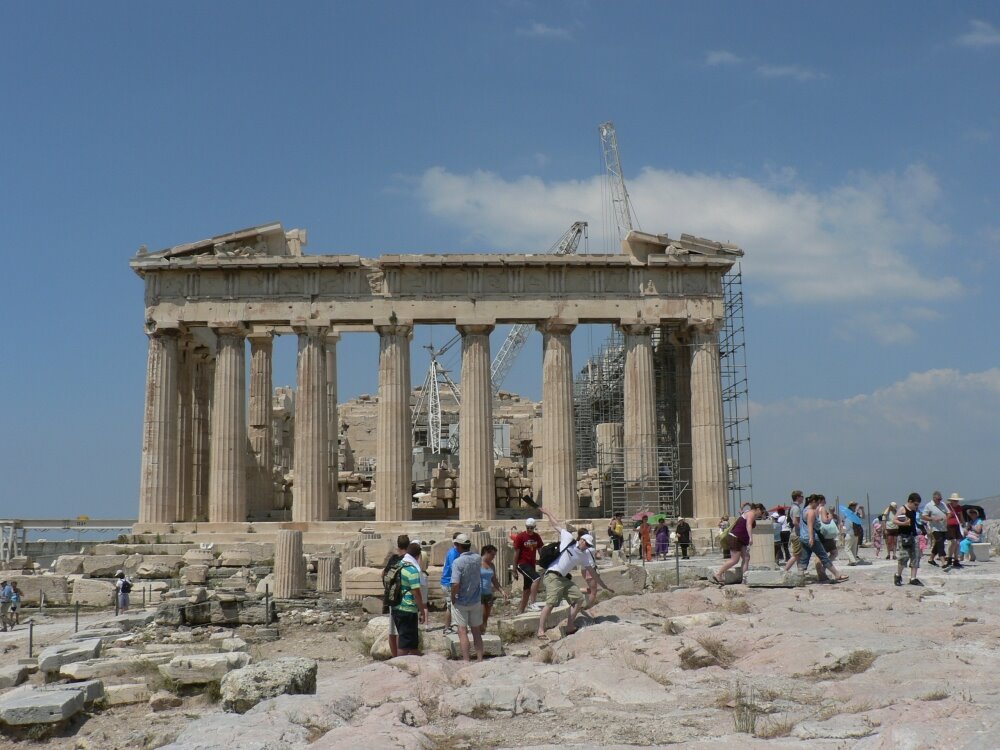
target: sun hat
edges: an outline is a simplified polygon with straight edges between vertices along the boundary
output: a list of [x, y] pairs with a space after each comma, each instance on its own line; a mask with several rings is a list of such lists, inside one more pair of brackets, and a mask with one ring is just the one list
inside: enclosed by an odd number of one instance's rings
[[965, 499], [961, 497], [957, 493], [953, 492], [948, 499], [949, 502], [960, 502]]
[[528, 527], [535, 527], [537, 522], [534, 518], [530, 517], [525, 520], [525, 526]]

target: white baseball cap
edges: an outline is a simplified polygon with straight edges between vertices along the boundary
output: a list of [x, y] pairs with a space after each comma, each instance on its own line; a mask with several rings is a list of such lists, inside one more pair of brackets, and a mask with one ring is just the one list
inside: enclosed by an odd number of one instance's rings
[[453, 544], [465, 546], [472, 544], [470, 539], [465, 533], [461, 533], [453, 539]]
[[587, 542], [589, 547], [595, 547], [595, 542], [594, 538], [591, 534], [587, 533], [580, 538]]
[[536, 521], [534, 518], [530, 517], [526, 519], [525, 524], [526, 527], [535, 527], [536, 525]]

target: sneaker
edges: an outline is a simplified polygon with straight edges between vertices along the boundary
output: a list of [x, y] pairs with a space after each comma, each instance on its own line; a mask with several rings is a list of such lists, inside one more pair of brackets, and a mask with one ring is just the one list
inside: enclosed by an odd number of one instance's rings
[[952, 565], [953, 568], [960, 569], [967, 567], [956, 560]]
[[932, 560], [928, 560], [928, 564], [933, 566], [935, 567], [939, 567], [939, 565], [935, 560], [931, 559]]
[[543, 605], [539, 604], [537, 603], [532, 603], [527, 606], [527, 610], [535, 612], [541, 611], [543, 609]]
[[901, 586], [903, 585], [901, 576], [899, 575], [894, 575], [893, 579], [896, 586]]
[[924, 586], [924, 584], [918, 579], [914, 578], [909, 581], [909, 585], [918, 586]]

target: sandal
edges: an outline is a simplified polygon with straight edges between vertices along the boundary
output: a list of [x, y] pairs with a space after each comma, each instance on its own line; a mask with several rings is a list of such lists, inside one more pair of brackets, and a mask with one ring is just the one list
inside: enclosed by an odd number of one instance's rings
[[833, 578], [834, 582], [838, 583], [849, 580], [849, 576], [845, 575], [842, 575], [834, 579]]
[[720, 586], [724, 586], [726, 585], [724, 580], [720, 580], [717, 575], [713, 573], [710, 578], [711, 581]]
[[542, 634], [536, 634], [536, 638], [543, 647], [548, 647], [551, 643], [551, 639], [544, 633]]

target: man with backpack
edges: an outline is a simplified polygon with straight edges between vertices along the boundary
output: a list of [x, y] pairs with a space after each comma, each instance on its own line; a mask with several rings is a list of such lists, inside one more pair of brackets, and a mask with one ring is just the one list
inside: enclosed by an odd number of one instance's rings
[[567, 635], [575, 632], [574, 622], [584, 602], [583, 594], [572, 580], [571, 572], [576, 568], [593, 568], [592, 572], [599, 584], [604, 585], [594, 566], [594, 558], [588, 551], [594, 547], [594, 540], [591, 534], [583, 534], [578, 539], [549, 511], [541, 509], [552, 526], [559, 532], [559, 541], [543, 546], [539, 561], [545, 571], [543, 578], [545, 589], [545, 604], [539, 616], [539, 622], [536, 636], [543, 644], [547, 644], [549, 640], [545, 632], [547, 620], [552, 610], [565, 600], [570, 606], [567, 624]]
[[398, 634], [393, 617], [393, 607], [398, 605], [398, 600], [402, 599], [401, 590], [401, 570], [410, 542], [408, 535], [402, 534], [397, 537], [397, 551], [390, 555], [383, 569], [382, 578], [384, 590], [382, 613], [390, 617], [389, 628], [389, 643], [390, 651], [393, 657], [398, 656]]
[[385, 602], [390, 608], [390, 633], [389, 637], [390, 649], [393, 656], [420, 655], [420, 643], [419, 624], [428, 622], [428, 607], [424, 600], [418, 559], [421, 554], [421, 545], [417, 542], [411, 542], [405, 547], [399, 543], [409, 538], [402, 534], [397, 540], [400, 550], [404, 553], [383, 575], [384, 581], [388, 574], [388, 582], [386, 587]]
[[13, 623], [10, 617], [10, 612], [13, 595], [13, 586], [5, 580], [0, 583], [0, 632], [6, 632], [8, 628], [13, 629]]
[[125, 574], [123, 570], [116, 571], [116, 587], [120, 614], [128, 611], [129, 607], [129, 596], [133, 585], [131, 581]]

